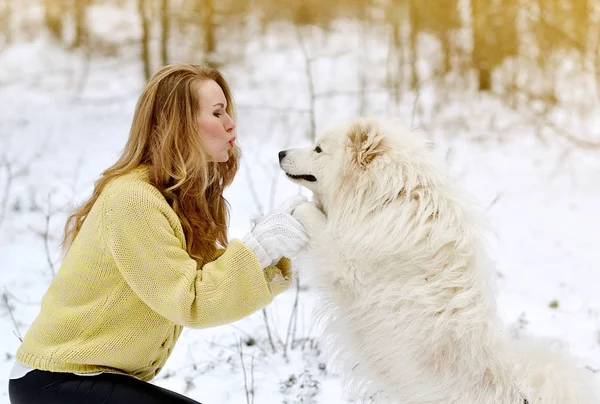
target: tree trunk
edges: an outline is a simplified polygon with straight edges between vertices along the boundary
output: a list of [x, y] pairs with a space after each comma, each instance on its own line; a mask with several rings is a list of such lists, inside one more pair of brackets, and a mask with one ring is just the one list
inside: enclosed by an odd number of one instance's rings
[[411, 86], [413, 90], [417, 90], [419, 87], [419, 79], [417, 70], [418, 48], [418, 39], [421, 25], [418, 7], [420, 0], [409, 0], [409, 10], [410, 32], [409, 40], [411, 53]]
[[48, 29], [53, 37], [61, 41], [62, 41], [63, 29], [62, 13], [64, 8], [62, 0], [44, 0], [44, 18], [45, 24]]
[[14, 0], [5, 0], [2, 11], [0, 15], [0, 24], [4, 29], [5, 44], [10, 44], [12, 41], [12, 32], [13, 8], [12, 10]]
[[88, 39], [88, 29], [86, 19], [87, 10], [90, 4], [91, 0], [74, 0], [73, 3], [75, 19], [75, 36], [74, 41], [72, 45], [73, 48], [78, 48], [86, 44]]
[[488, 0], [471, 0], [471, 15], [472, 25], [473, 45], [472, 58], [473, 66], [476, 70], [478, 74], [478, 87], [479, 91], [487, 91], [491, 90], [491, 65], [487, 47], [486, 30], [488, 21], [488, 9], [487, 11]]
[[439, 36], [440, 41], [443, 55], [442, 56], [443, 60], [442, 61], [442, 73], [445, 77], [451, 70], [451, 59], [452, 51], [450, 31], [445, 32], [441, 32]]
[[150, 78], [150, 54], [149, 50], [150, 30], [146, 7], [145, 0], [138, 0], [138, 10], [140, 18], [142, 30], [142, 36], [141, 43], [142, 49], [141, 56], [143, 65], [144, 77], [146, 81]]
[[213, 0], [201, 0], [201, 11], [203, 35], [203, 50], [206, 63], [214, 67], [218, 67], [218, 64], [215, 59], [216, 44], [215, 41], [215, 31], [216, 27], [215, 22], [215, 13]]
[[161, 24], [162, 28], [161, 33], [160, 49], [161, 53], [161, 62], [163, 66], [167, 65], [169, 62], [168, 51], [168, 47], [170, 35], [170, 17], [169, 0], [161, 0]]
[[388, 57], [387, 76], [386, 80], [395, 101], [399, 102], [401, 95], [404, 85], [404, 72], [405, 68], [404, 63], [405, 44], [401, 30], [401, 26], [406, 23], [406, 4], [403, 0], [391, 1], [390, 8], [387, 12], [390, 20], [391, 30], [391, 46], [388, 47]]
[[583, 54], [587, 53], [588, 45], [588, 36], [590, 21], [590, 7], [589, 0], [575, 0], [573, 3], [573, 14], [575, 33], [575, 37], [580, 51]]

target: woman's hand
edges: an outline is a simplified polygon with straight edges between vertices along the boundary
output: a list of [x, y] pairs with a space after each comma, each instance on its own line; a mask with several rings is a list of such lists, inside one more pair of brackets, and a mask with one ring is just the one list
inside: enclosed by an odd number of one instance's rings
[[256, 224], [253, 229], [241, 240], [256, 254], [262, 266], [266, 267], [278, 261], [283, 257], [289, 258], [293, 256], [307, 244], [309, 240], [307, 232], [303, 225], [292, 216], [294, 209], [308, 200], [303, 196], [296, 196], [286, 200]]

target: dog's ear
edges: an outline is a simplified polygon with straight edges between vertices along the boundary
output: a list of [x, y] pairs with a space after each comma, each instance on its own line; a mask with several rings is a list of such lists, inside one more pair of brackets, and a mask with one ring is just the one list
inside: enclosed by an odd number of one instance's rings
[[365, 168], [377, 157], [389, 149], [384, 136], [376, 122], [370, 121], [360, 121], [352, 124], [349, 134], [350, 145], [352, 154], [354, 160], [360, 167]]

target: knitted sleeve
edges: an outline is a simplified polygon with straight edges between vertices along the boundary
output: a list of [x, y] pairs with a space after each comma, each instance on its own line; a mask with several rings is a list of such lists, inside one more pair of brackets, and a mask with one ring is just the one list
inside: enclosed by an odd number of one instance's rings
[[258, 260], [247, 246], [234, 239], [225, 251], [215, 260], [198, 269], [197, 262], [188, 255], [182, 234], [176, 235], [176, 216], [159, 192], [149, 184], [132, 183], [126, 186], [107, 188], [102, 202], [102, 220], [101, 229], [104, 241], [120, 272], [133, 291], [152, 309], [177, 324], [198, 328], [217, 326], [239, 320], [268, 304], [279, 290], [272, 291]]
[[265, 275], [274, 297], [288, 289], [292, 282], [293, 276], [291, 260], [283, 256], [275, 265], [268, 266], [265, 270]]

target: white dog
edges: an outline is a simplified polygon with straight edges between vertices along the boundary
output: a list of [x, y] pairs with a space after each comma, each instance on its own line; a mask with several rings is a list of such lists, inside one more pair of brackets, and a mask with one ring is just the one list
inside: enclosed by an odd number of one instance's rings
[[327, 352], [339, 369], [345, 385], [378, 402], [411, 404], [600, 404], [600, 394], [590, 371], [580, 368], [567, 356], [544, 347], [540, 343], [513, 339], [501, 323], [496, 307], [492, 264], [487, 258], [482, 239], [484, 228], [473, 205], [437, 166], [425, 140], [396, 124], [359, 120], [329, 128], [312, 148], [286, 150], [279, 153], [281, 169], [293, 180], [313, 191], [316, 204], [302, 204], [295, 210], [294, 216], [305, 225], [312, 239], [305, 255], [311, 265], [300, 266], [323, 292], [322, 318]]

